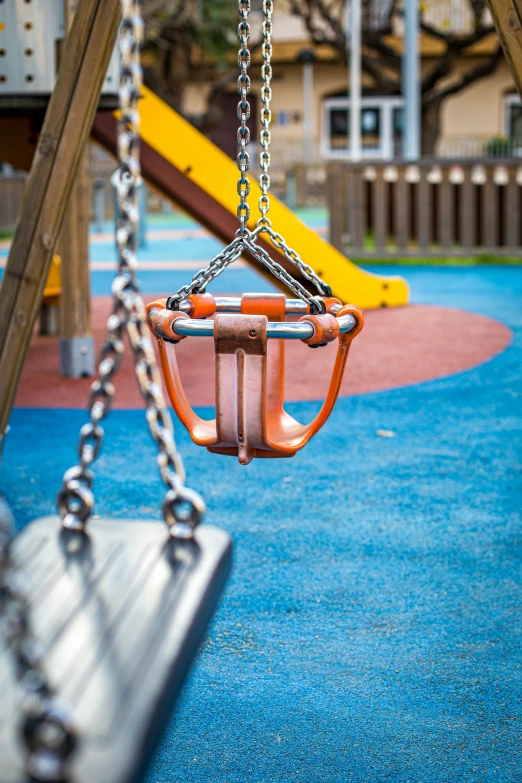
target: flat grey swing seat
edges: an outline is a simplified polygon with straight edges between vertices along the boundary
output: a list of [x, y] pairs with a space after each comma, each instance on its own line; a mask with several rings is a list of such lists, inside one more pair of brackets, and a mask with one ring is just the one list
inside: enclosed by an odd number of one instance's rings
[[[163, 523], [139, 521], [92, 520], [85, 535], [62, 530], [59, 517], [46, 517], [29, 524], [13, 543], [13, 561], [26, 576], [33, 632], [45, 647], [45, 669], [61, 700], [69, 704], [80, 740], [70, 766], [73, 783], [138, 783], [171, 715], [171, 710], [221, 594], [230, 569], [232, 548], [229, 536], [221, 530], [207, 526], [198, 527], [193, 541], [173, 541]], [[13, 659], [0, 638], [0, 783], [27, 783], [23, 771], [25, 756], [20, 737], [19, 693], [13, 666]]]

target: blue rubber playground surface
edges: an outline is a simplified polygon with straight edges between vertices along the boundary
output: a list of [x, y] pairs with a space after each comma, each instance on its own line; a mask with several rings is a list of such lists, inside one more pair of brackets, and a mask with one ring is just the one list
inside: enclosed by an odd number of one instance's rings
[[[235, 545], [235, 567], [222, 604], [149, 772], [148, 783], [495, 783], [521, 781], [522, 419], [522, 268], [410, 268], [405, 269], [414, 302], [456, 307], [499, 319], [511, 328], [514, 340], [503, 354], [465, 373], [420, 385], [340, 399], [329, 422], [304, 451], [291, 460], [257, 460], [247, 467], [194, 446], [183, 428], [176, 428], [190, 483], [203, 493], [208, 506], [207, 521], [231, 532]], [[15, 409], [3, 460], [0, 486], [22, 527], [32, 518], [54, 512], [54, 496], [64, 470], [74, 461], [78, 428], [87, 419], [81, 410]], [[157, 517], [162, 491], [155, 471], [154, 452], [141, 411], [116, 410], [107, 421], [105, 447], [96, 467], [97, 514], [119, 517]], [[142, 280], [147, 291], [173, 290], [193, 272], [147, 272], [147, 253], [158, 260], [160, 247], [145, 250]], [[252, 271], [228, 272], [226, 289], [232, 292], [252, 285]], [[93, 292], [107, 294], [112, 273], [93, 271]], [[306, 420], [316, 408], [315, 403], [293, 403], [288, 410]], [[110, 246], [93, 248], [93, 259], [109, 259]], [[170, 259], [174, 248], [185, 260], [190, 249], [170, 243]], [[394, 431], [395, 438], [377, 437], [379, 429]], [[203, 259], [200, 245], [192, 257]]]

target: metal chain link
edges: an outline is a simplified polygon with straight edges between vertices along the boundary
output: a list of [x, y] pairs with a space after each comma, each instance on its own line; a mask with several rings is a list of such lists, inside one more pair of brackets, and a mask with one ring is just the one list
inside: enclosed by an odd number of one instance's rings
[[270, 152], [271, 134], [270, 127], [272, 118], [271, 107], [272, 92], [271, 88], [272, 70], [271, 60], [272, 54], [272, 24], [273, 0], [263, 0], [263, 11], [264, 15], [262, 52], [263, 64], [261, 70], [262, 83], [261, 94], [262, 104], [260, 117], [262, 126], [260, 136], [261, 150], [259, 160], [261, 170], [259, 181], [262, 194], [259, 200], [259, 207], [261, 214], [258, 225], [268, 226], [270, 222], [267, 217], [270, 206], [270, 202], [268, 193], [270, 188], [270, 179], [269, 170], [271, 161]]
[[324, 302], [315, 297], [300, 283], [287, 272], [282, 266], [272, 259], [266, 251], [252, 240], [249, 236], [249, 238], [245, 237], [244, 243], [247, 248], [255, 259], [262, 263], [270, 270], [272, 274], [291, 290], [298, 297], [309, 305], [311, 314], [326, 313]]
[[272, 229], [270, 220], [266, 217], [270, 207], [269, 191], [271, 184], [269, 172], [271, 161], [270, 151], [271, 137], [270, 127], [272, 118], [271, 109], [272, 92], [271, 88], [272, 70], [271, 62], [272, 52], [272, 35], [273, 29], [272, 16], [274, 8], [272, 0], [263, 0], [263, 11], [264, 17], [262, 30], [263, 34], [262, 53], [263, 63], [261, 71], [262, 80], [261, 97], [262, 101], [261, 116], [261, 132], [260, 136], [261, 150], [259, 160], [261, 170], [259, 178], [259, 184], [262, 194], [259, 200], [259, 207], [261, 214], [254, 234], [267, 233], [276, 248], [282, 251], [288, 261], [299, 269], [303, 276], [314, 283], [320, 295], [331, 296], [331, 289], [315, 272], [312, 268], [302, 260], [298, 253], [287, 245], [283, 237]]
[[178, 310], [182, 301], [192, 294], [197, 293], [202, 293], [210, 282], [220, 274], [228, 266], [241, 255], [243, 248], [243, 244], [242, 237], [238, 236], [220, 253], [212, 259], [208, 266], [198, 271], [195, 275], [190, 283], [183, 286], [172, 296], [167, 299], [166, 308], [173, 310]]
[[27, 593], [23, 576], [12, 560], [12, 518], [4, 501], [0, 497], [0, 616], [5, 643], [13, 657], [21, 698], [21, 732], [27, 751], [27, 774], [30, 779], [44, 782], [65, 780], [69, 761], [77, 741], [67, 707], [59, 701], [48, 679], [43, 666], [43, 649], [31, 631]]
[[166, 307], [171, 310], [178, 310], [182, 301], [192, 294], [203, 291], [208, 283], [216, 278], [234, 261], [246, 250], [259, 262], [268, 268], [270, 272], [293, 292], [297, 296], [310, 306], [311, 313], [324, 312], [324, 304], [318, 299], [308, 292], [306, 288], [294, 278], [261, 247], [255, 243], [255, 234], [247, 231], [244, 235], [240, 235], [223, 251], [214, 258], [207, 267], [199, 271], [190, 283], [182, 287], [172, 296], [167, 299]]
[[126, 332], [132, 351], [138, 384], [146, 405], [146, 416], [150, 431], [158, 449], [157, 461], [162, 479], [167, 488], [162, 511], [166, 523], [174, 536], [189, 537], [202, 518], [205, 506], [199, 495], [184, 486], [185, 475], [182, 461], [175, 444], [171, 417], [166, 407], [160, 378], [148, 329], [143, 318], [144, 308], [137, 278], [138, 261], [136, 252], [139, 216], [136, 190], [140, 175], [139, 150], [139, 122], [138, 103], [142, 81], [140, 54], [143, 32], [139, 0], [121, 0], [123, 16], [119, 38], [121, 69], [119, 96], [121, 113], [118, 142], [119, 174], [117, 193], [120, 214], [116, 235], [118, 254], [118, 272], [112, 287], [114, 302], [113, 311], [108, 321], [106, 338], [101, 353], [98, 379], [92, 384], [88, 404], [90, 421], [81, 428], [78, 449], [81, 462], [65, 473], [57, 501], [63, 527], [83, 531], [94, 508], [91, 465], [99, 454], [104, 434], [100, 423], [109, 413], [115, 392], [112, 381], [120, 366], [124, 350], [123, 336]]
[[258, 236], [261, 234], [267, 234], [276, 248], [282, 251], [289, 262], [298, 267], [303, 275], [315, 285], [320, 295], [325, 296], [332, 296], [331, 288], [317, 274], [312, 267], [305, 263], [296, 251], [288, 246], [282, 235], [275, 231], [270, 224], [262, 224], [258, 223], [254, 236]]
[[237, 213], [240, 224], [240, 233], [244, 234], [250, 215], [250, 209], [247, 200], [250, 190], [250, 184], [247, 174], [250, 168], [250, 159], [247, 149], [250, 139], [250, 131], [247, 125], [250, 115], [250, 106], [247, 97], [250, 92], [250, 78], [247, 72], [251, 62], [251, 54], [248, 46], [250, 38], [250, 27], [248, 19], [251, 8], [251, 0], [238, 0], [238, 10], [240, 21], [238, 28], [238, 38], [241, 45], [238, 54], [238, 65], [240, 69], [240, 74], [238, 78], [238, 92], [241, 97], [237, 111], [238, 118], [241, 123], [237, 133], [237, 141], [239, 148], [237, 159], [237, 164], [240, 174], [237, 187], [240, 200]]

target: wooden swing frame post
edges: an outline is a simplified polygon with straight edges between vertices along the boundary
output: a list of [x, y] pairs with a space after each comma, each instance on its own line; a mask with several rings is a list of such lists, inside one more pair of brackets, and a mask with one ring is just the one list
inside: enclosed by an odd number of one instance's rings
[[26, 188], [23, 207], [13, 241], [0, 291], [0, 445], [5, 434], [24, 362], [41, 304], [43, 291], [76, 178], [79, 164], [92, 126], [118, 29], [121, 11], [120, 0], [79, 0], [65, 48], [55, 87], [48, 107]]
[[[63, 222], [58, 247], [61, 258], [60, 335], [60, 375], [67, 377], [79, 377], [93, 374], [95, 370], [94, 341], [91, 329], [90, 277], [89, 262], [90, 183], [88, 172], [89, 157], [87, 144], [79, 160], [76, 178]], [[70, 32], [77, 4], [75, 0], [64, 0], [66, 34]]]
[[90, 179], [88, 173], [88, 150], [85, 148], [78, 165], [76, 178], [63, 222], [58, 246], [61, 259], [60, 334], [60, 375], [66, 377], [79, 377], [93, 375], [95, 370], [94, 341], [91, 329], [89, 247], [90, 195]]

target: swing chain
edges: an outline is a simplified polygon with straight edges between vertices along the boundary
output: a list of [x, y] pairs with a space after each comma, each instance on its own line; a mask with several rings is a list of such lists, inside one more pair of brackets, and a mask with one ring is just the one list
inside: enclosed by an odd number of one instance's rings
[[263, 63], [261, 71], [262, 81], [261, 95], [262, 105], [260, 117], [262, 126], [260, 136], [261, 150], [259, 160], [261, 170], [259, 178], [259, 184], [262, 194], [259, 200], [259, 207], [261, 215], [257, 223], [255, 235], [263, 233], [268, 234], [274, 246], [283, 252], [288, 261], [299, 268], [304, 277], [314, 283], [320, 295], [331, 296], [331, 288], [325, 283], [321, 279], [310, 266], [303, 261], [297, 252], [288, 246], [281, 234], [274, 231], [267, 216], [270, 206], [269, 192], [271, 184], [269, 172], [271, 161], [270, 151], [271, 137], [270, 127], [272, 119], [271, 106], [272, 92], [271, 88], [272, 70], [271, 60], [272, 56], [273, 8], [273, 0], [263, 0], [263, 11], [264, 17], [262, 31], [263, 35], [262, 52]]
[[324, 304], [311, 294], [262, 248], [256, 244], [257, 237], [264, 233], [268, 234], [274, 246], [283, 252], [287, 260], [301, 271], [304, 277], [314, 284], [320, 296], [331, 296], [331, 289], [297, 253], [287, 245], [283, 237], [272, 229], [271, 222], [267, 216], [270, 206], [269, 194], [270, 182], [269, 170], [270, 166], [271, 121], [272, 37], [273, 0], [263, 0], [263, 8], [262, 83], [261, 96], [262, 100], [261, 119], [262, 128], [260, 138], [262, 148], [259, 160], [261, 170], [259, 182], [262, 194], [259, 200], [260, 218], [253, 233], [248, 231], [247, 224], [251, 214], [247, 200], [250, 190], [250, 182], [246, 174], [250, 168], [250, 159], [247, 149], [250, 139], [250, 131], [246, 123], [250, 117], [250, 106], [247, 97], [250, 92], [250, 80], [248, 69], [251, 63], [251, 54], [249, 50], [250, 30], [248, 19], [252, 0], [238, 0], [239, 23], [238, 36], [241, 45], [238, 54], [238, 64], [240, 71], [238, 79], [238, 91], [241, 97], [238, 107], [238, 119], [242, 122], [236, 135], [239, 148], [237, 163], [240, 174], [237, 187], [240, 200], [237, 212], [240, 227], [234, 240], [204, 268], [197, 272], [190, 283], [183, 286], [173, 295], [167, 299], [166, 307], [174, 311], [179, 309], [182, 301], [192, 294], [203, 292], [208, 284], [220, 274], [247, 249], [256, 260], [268, 268], [270, 272], [296, 295], [308, 304], [312, 314], [324, 312]]
[[278, 263], [260, 246], [255, 243], [256, 232], [252, 233], [246, 231], [245, 235], [240, 234], [218, 255], [211, 261], [209, 265], [198, 272], [190, 283], [182, 287], [172, 296], [167, 299], [166, 308], [174, 311], [179, 310], [182, 301], [192, 294], [203, 292], [208, 284], [217, 277], [246, 250], [260, 263], [269, 269], [269, 271], [298, 297], [309, 305], [311, 314], [324, 313], [324, 303], [310, 293]]
[[319, 299], [308, 292], [300, 282], [293, 277], [279, 264], [271, 258], [267, 251], [249, 237], [244, 240], [245, 246], [256, 260], [260, 262], [268, 268], [274, 276], [279, 280], [297, 296], [309, 305], [311, 314], [323, 314], [326, 312], [324, 303]]
[[117, 187], [119, 214], [116, 241], [118, 252], [118, 272], [112, 286], [114, 303], [112, 315], [108, 318], [106, 339], [100, 355], [99, 379], [92, 383], [88, 406], [90, 421], [80, 430], [79, 449], [80, 462], [65, 473], [57, 501], [63, 527], [83, 531], [94, 508], [91, 464], [99, 454], [104, 435], [100, 422], [109, 413], [115, 393], [112, 381], [120, 366], [124, 351], [123, 337], [126, 332], [132, 350], [137, 380], [146, 405], [146, 416], [151, 434], [158, 448], [157, 462], [162, 479], [167, 488], [162, 510], [165, 521], [174, 536], [189, 537], [201, 520], [205, 507], [199, 495], [184, 486], [185, 474], [181, 457], [175, 445], [172, 421], [164, 400], [161, 381], [148, 329], [143, 318], [144, 306], [137, 277], [137, 242], [139, 213], [137, 203], [137, 187], [140, 175], [139, 148], [139, 119], [138, 104], [142, 80], [140, 53], [143, 31], [139, 0], [122, 0], [122, 18], [119, 39], [121, 59], [121, 74], [119, 94], [121, 115], [118, 138], [119, 177]]
[[248, 47], [250, 36], [250, 27], [248, 18], [251, 7], [251, 0], [238, 0], [238, 10], [240, 21], [238, 28], [238, 38], [241, 45], [238, 54], [238, 65], [240, 69], [238, 80], [238, 92], [241, 97], [237, 109], [237, 116], [241, 123], [237, 133], [237, 142], [239, 146], [239, 152], [237, 158], [237, 164], [240, 174], [237, 187], [240, 200], [237, 213], [240, 224], [239, 233], [244, 235], [250, 215], [250, 208], [247, 202], [247, 198], [250, 192], [250, 184], [247, 174], [250, 168], [250, 159], [247, 149], [250, 139], [250, 131], [247, 124], [250, 117], [250, 105], [247, 98], [250, 92], [250, 78], [247, 72], [251, 62], [251, 54]]
[[0, 497], [0, 616], [3, 621], [4, 639], [14, 658], [17, 677], [21, 693], [22, 725], [22, 735], [28, 751], [27, 772], [31, 779], [42, 781], [55, 781], [65, 779], [67, 762], [76, 745], [76, 737], [65, 705], [59, 702], [43, 668], [43, 650], [31, 630], [28, 601], [23, 577], [12, 560], [12, 518], [5, 502]]
[[178, 310], [182, 301], [188, 298], [191, 294], [203, 292], [208, 284], [241, 255], [243, 244], [242, 238], [238, 236], [220, 253], [212, 259], [208, 266], [203, 268], [197, 272], [190, 283], [183, 286], [172, 296], [167, 299], [166, 305], [167, 309], [174, 310]]
[[329, 297], [332, 296], [331, 288], [319, 277], [312, 267], [304, 262], [296, 251], [288, 246], [282, 235], [275, 231], [268, 220], [263, 224], [260, 219], [254, 235], [267, 234], [276, 248], [282, 251], [289, 262], [299, 268], [304, 277], [311, 281], [317, 289], [320, 295]]
[[263, 0], [263, 9], [264, 17], [262, 30], [263, 34], [262, 53], [263, 62], [261, 71], [262, 83], [261, 93], [262, 105], [260, 118], [262, 127], [260, 135], [261, 150], [259, 160], [261, 170], [259, 181], [262, 194], [259, 200], [259, 207], [261, 216], [256, 225], [261, 226], [270, 226], [270, 222], [267, 216], [270, 206], [270, 202], [268, 193], [270, 188], [270, 178], [269, 171], [271, 160], [269, 151], [271, 140], [270, 124], [272, 119], [271, 107], [272, 92], [271, 88], [272, 70], [271, 60], [272, 54], [272, 26], [273, 0]]

